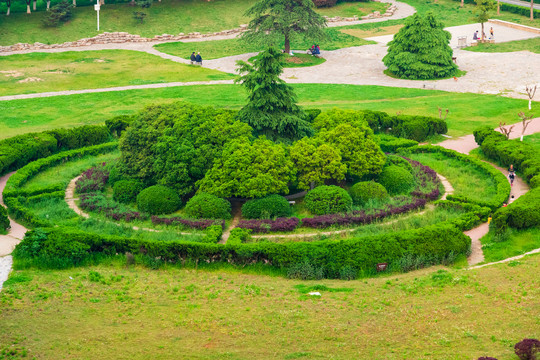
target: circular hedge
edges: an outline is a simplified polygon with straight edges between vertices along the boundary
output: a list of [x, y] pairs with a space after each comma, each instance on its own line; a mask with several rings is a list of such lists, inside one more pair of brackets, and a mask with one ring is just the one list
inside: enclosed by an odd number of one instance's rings
[[154, 215], [171, 213], [177, 210], [181, 206], [181, 201], [177, 193], [172, 189], [162, 185], [155, 185], [142, 190], [136, 198], [139, 210]]
[[373, 181], [366, 181], [364, 182], [359, 182], [353, 185], [349, 191], [352, 200], [355, 205], [362, 205], [372, 199], [377, 200], [381, 200], [387, 198], [388, 196], [387, 190], [380, 184]]
[[220, 219], [227, 219], [231, 217], [231, 203], [225, 199], [206, 193], [201, 193], [192, 197], [187, 203], [184, 210], [188, 216], [195, 218]]
[[305, 204], [309, 211], [314, 214], [319, 215], [329, 214], [342, 212], [346, 212], [352, 209], [352, 199], [348, 192], [342, 188], [337, 186], [318, 186], [307, 194], [305, 198]]
[[242, 217], [249, 219], [255, 219], [281, 217], [288, 217], [292, 215], [292, 211], [289, 203], [283, 196], [277, 195], [272, 195], [259, 199], [248, 200], [242, 207]]
[[393, 195], [400, 194], [404, 193], [414, 186], [414, 178], [412, 174], [408, 171], [402, 167], [395, 165], [390, 165], [392, 166], [385, 167], [379, 177], [379, 183], [385, 187], [388, 192]]
[[113, 199], [121, 203], [130, 203], [135, 201], [138, 195], [143, 189], [143, 185], [141, 182], [134, 180], [120, 180], [115, 182], [113, 188]]

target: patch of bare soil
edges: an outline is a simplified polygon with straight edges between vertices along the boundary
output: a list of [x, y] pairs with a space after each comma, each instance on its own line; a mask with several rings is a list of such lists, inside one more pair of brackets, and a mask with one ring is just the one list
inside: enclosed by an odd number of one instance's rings
[[35, 82], [39, 82], [43, 81], [43, 79], [35, 77], [30, 77], [18, 81], [18, 83], [24, 83]]

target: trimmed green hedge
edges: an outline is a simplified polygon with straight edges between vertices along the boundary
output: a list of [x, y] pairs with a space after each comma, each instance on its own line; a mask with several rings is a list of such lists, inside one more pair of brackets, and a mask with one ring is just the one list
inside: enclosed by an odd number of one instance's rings
[[137, 196], [136, 200], [139, 211], [153, 215], [168, 214], [172, 213], [179, 209], [181, 204], [181, 200], [176, 191], [168, 187], [161, 185], [154, 185], [142, 190]]
[[0, 205], [0, 229], [6, 230], [10, 227], [10, 223], [7, 210], [4, 206]]
[[484, 207], [488, 207], [492, 209], [498, 209], [503, 203], [507, 201], [510, 193], [510, 185], [505, 175], [489, 164], [482, 161], [455, 151], [438, 146], [427, 145], [423, 145], [400, 150], [399, 153], [405, 155], [411, 153], [440, 153], [451, 158], [455, 158], [466, 163], [471, 164], [488, 174], [494, 181], [497, 187], [497, 192], [495, 197], [491, 200], [477, 201], [464, 196], [448, 195], [446, 199], [475, 204]]
[[289, 217], [292, 213], [291, 207], [288, 201], [282, 196], [275, 194], [259, 199], [252, 199], [243, 204], [241, 210], [243, 217], [249, 219], [269, 219], [279, 217]]
[[359, 182], [355, 184], [349, 189], [349, 193], [355, 205], [363, 205], [370, 200], [382, 200], [388, 197], [388, 193], [384, 186], [380, 184], [373, 181], [366, 181], [362, 182]]
[[396, 152], [400, 148], [405, 148], [414, 146], [418, 145], [418, 142], [414, 140], [399, 138], [390, 135], [384, 134], [380, 134], [375, 136], [376, 137], [381, 148], [385, 153], [392, 153]]
[[139, 193], [143, 190], [144, 186], [140, 181], [134, 180], [121, 180], [114, 183], [113, 188], [113, 199], [121, 203], [130, 203], [135, 201]]
[[[521, 6], [510, 4], [500, 2], [500, 8], [501, 10], [529, 17], [530, 15], [530, 7], [528, 6]], [[540, 16], [540, 11], [535, 9], [533, 9], [533, 17], [535, 18], [539, 18]]]
[[[54, 258], [58, 259], [57, 263], [65, 266], [76, 265], [82, 261], [81, 252], [88, 257], [99, 254], [115, 255], [129, 252], [133, 254], [143, 254], [166, 261], [174, 262], [187, 260], [195, 262], [226, 262], [243, 265], [255, 262], [266, 263], [278, 268], [285, 268], [307, 261], [317, 267], [324, 267], [325, 277], [338, 278], [342, 268], [347, 266], [360, 270], [374, 270], [377, 263], [386, 262], [390, 263], [400, 261], [403, 257], [429, 258], [432, 264], [443, 261], [453, 255], [466, 254], [470, 251], [470, 239], [462, 233], [460, 229], [450, 224], [439, 224], [415, 230], [410, 230], [376, 236], [354, 238], [347, 240], [292, 243], [273, 243], [267, 242], [248, 244], [221, 244], [180, 241], [159, 241], [127, 238], [86, 233], [82, 231], [59, 227], [29, 231], [14, 253], [15, 258], [33, 260], [35, 265], [44, 266], [54, 264]], [[68, 254], [72, 250], [76, 250], [73, 258]]]
[[540, 188], [536, 188], [523, 195], [506, 207], [501, 208], [493, 215], [493, 225], [497, 232], [504, 232], [508, 226], [515, 228], [521, 229], [540, 226]]
[[330, 186], [322, 185], [324, 186], [319, 186], [309, 192], [304, 199], [306, 208], [313, 214], [320, 215], [347, 212], [352, 209], [352, 201], [351, 197], [346, 190], [340, 187], [331, 185]]
[[231, 216], [231, 205], [229, 201], [225, 199], [217, 197], [217, 196], [205, 193], [201, 193], [192, 197], [187, 203], [184, 210], [188, 216], [199, 219], [229, 219]]

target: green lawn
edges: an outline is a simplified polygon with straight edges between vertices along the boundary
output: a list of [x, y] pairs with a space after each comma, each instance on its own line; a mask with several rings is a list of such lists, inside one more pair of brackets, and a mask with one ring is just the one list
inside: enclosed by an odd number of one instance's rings
[[526, 142], [527, 142], [533, 145], [539, 149], [540, 149], [540, 133], [535, 133], [535, 134], [524, 136], [523, 141]]
[[515, 41], [500, 43], [491, 44], [491, 43], [478, 44], [478, 46], [470, 47], [465, 48], [465, 50], [476, 52], [486, 52], [490, 53], [509, 52], [522, 51], [527, 50], [540, 55], [540, 37], [537, 38]]
[[104, 50], [100, 51], [65, 52], [55, 53], [35, 53], [5, 56], [0, 56], [0, 96], [6, 95], [45, 92], [52, 91], [102, 88], [118, 86], [147, 84], [151, 83], [200, 81], [230, 79], [235, 76], [226, 73], [197, 66], [181, 64], [143, 52], [122, 50]]
[[389, 4], [377, 2], [370, 1], [368, 2], [342, 2], [333, 7], [327, 8], [323, 7], [316, 10], [319, 14], [324, 16], [333, 17], [339, 16], [340, 17], [354, 17], [355, 15], [359, 17], [369, 14], [375, 11], [379, 11], [381, 14], [384, 13], [389, 6]]
[[[61, 270], [20, 270], [12, 272], [0, 296], [0, 353], [8, 349], [19, 358], [60, 359], [307, 359], [476, 359], [481, 356], [491, 356], [501, 360], [515, 360], [513, 345], [524, 338], [538, 338], [540, 334], [538, 324], [540, 285], [540, 256], [532, 256], [511, 265], [498, 265], [472, 271], [436, 267], [409, 273], [348, 282], [336, 280], [304, 281], [261, 275], [265, 271], [247, 268], [241, 273], [223, 265], [214, 270], [180, 269], [170, 266], [155, 271], [137, 265], [126, 266], [122, 255], [119, 260], [106, 262], [102, 265]], [[319, 291], [322, 296], [308, 296], [307, 291]]]
[[[198, 51], [207, 60], [253, 52], [264, 50], [265, 46], [250, 43], [237, 39], [230, 39], [226, 40], [191, 42], [175, 42], [159, 44], [154, 46], [158, 51], [188, 59], [192, 51]], [[358, 46], [374, 43], [342, 32], [337, 28], [327, 28], [325, 31], [329, 38], [318, 43], [322, 52], [329, 50], [334, 50], [347, 47]], [[291, 49], [304, 52], [313, 45], [313, 42], [301, 40], [291, 42]], [[283, 46], [283, 44], [278, 44], [278, 46]]]
[[[133, 114], [148, 104], [178, 101], [183, 100], [199, 104], [239, 109], [246, 103], [246, 94], [240, 85], [207, 85], [199, 86], [148, 89], [51, 97], [9, 101], [0, 101], [0, 138], [12, 137], [17, 134], [44, 130], [61, 127], [71, 127], [86, 124], [101, 124], [108, 118], [123, 114]], [[300, 105], [306, 108], [314, 108], [329, 109], [333, 107], [356, 109], [366, 109], [386, 111], [392, 114], [398, 113], [438, 116], [438, 106], [450, 109], [447, 120], [449, 127], [449, 134], [453, 136], [468, 134], [481, 125], [497, 126], [500, 121], [507, 121], [526, 108], [528, 101], [492, 95], [484, 95], [457, 93], [430, 90], [373, 86], [335, 85], [327, 84], [300, 84], [293, 86], [298, 95]], [[536, 102], [533, 105], [533, 112], [540, 104]]]
[[535, 249], [540, 248], [540, 229], [535, 228], [525, 230], [509, 229], [507, 233], [502, 236], [496, 236], [492, 230], [490, 232], [480, 239], [486, 263], [498, 261], [528, 252]]

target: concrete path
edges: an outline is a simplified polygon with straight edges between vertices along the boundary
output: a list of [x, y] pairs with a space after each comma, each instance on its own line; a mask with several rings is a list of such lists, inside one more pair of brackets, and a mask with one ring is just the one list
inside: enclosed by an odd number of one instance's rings
[[[3, 282], [7, 279], [11, 270], [13, 261], [11, 254], [16, 245], [22, 240], [27, 229], [10, 218], [10, 225], [11, 227], [7, 235], [0, 235], [0, 291], [2, 288]], [[4, 189], [8, 180], [15, 172], [12, 172], [5, 175], [0, 178], [0, 205], [5, 206], [2, 195]]]

